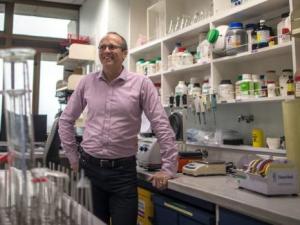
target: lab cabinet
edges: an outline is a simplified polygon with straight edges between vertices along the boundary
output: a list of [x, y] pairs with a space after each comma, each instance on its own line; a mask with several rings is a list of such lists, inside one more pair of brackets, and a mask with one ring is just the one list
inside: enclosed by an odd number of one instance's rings
[[153, 195], [154, 211], [154, 221], [156, 225], [164, 225], [168, 224], [177, 225], [211, 225], [215, 224], [215, 214], [212, 212], [204, 208], [196, 207], [184, 202], [167, 197], [161, 195], [156, 194]]
[[[185, 64], [178, 67], [169, 67], [170, 57], [178, 41], [182, 47], [186, 47], [191, 53], [196, 51], [199, 44], [200, 34], [206, 33], [211, 29], [236, 21], [245, 24], [259, 23], [261, 19], [266, 20], [268, 26], [272, 27], [276, 37], [277, 25], [281, 19], [281, 14], [291, 11], [298, 5], [296, 0], [251, 0], [245, 1], [239, 6], [233, 7], [230, 0], [205, 0], [201, 1], [189, 0], [184, 1], [176, 0], [129, 0], [131, 4], [129, 34], [129, 52], [128, 67], [130, 71], [136, 72], [138, 60], [142, 58], [149, 60], [160, 55], [162, 64], [160, 72], [147, 75], [153, 82], [161, 84], [161, 103], [168, 108], [170, 96], [174, 95], [175, 89], [179, 81], [189, 82], [194, 77], [198, 79], [201, 84], [209, 77], [210, 93], [217, 94], [218, 103], [215, 110], [205, 110], [206, 124], [197, 122], [195, 117], [188, 115], [186, 127], [204, 130], [216, 128], [220, 130], [232, 129], [238, 131], [243, 139], [245, 146], [230, 146], [217, 143], [218, 150], [225, 152], [241, 151], [242, 155], [245, 151], [253, 153], [257, 150], [264, 154], [278, 154], [285, 155], [286, 151], [279, 149], [270, 149], [264, 144], [259, 148], [252, 148], [251, 132], [253, 128], [262, 128], [265, 137], [278, 137], [286, 136], [283, 127], [281, 101], [293, 100], [295, 96], [283, 96], [254, 98], [253, 96], [243, 99], [236, 98], [231, 101], [221, 101], [218, 95], [220, 91], [219, 86], [223, 80], [229, 80], [235, 85], [239, 74], [267, 75], [267, 71], [276, 71], [275, 75], [276, 79], [282, 75], [284, 69], [291, 69], [295, 73], [299, 68], [299, 39], [292, 38], [284, 43], [278, 43], [276, 38], [274, 45], [257, 49], [250, 48], [243, 52], [230, 56], [211, 54], [210, 60], [204, 63]], [[150, 39], [143, 45], [136, 45], [140, 36], [146, 36], [147, 28], [146, 10], [163, 2], [164, 23], [165, 35], [154, 40]], [[250, 123], [238, 120], [241, 115], [254, 116], [254, 120]], [[200, 147], [206, 147], [212, 150], [216, 147], [208, 144]], [[182, 27], [183, 21], [189, 21], [187, 26]], [[194, 17], [200, 16], [196, 22], [192, 22]], [[181, 22], [178, 29], [177, 22]], [[268, 109], [271, 113], [265, 113]], [[173, 30], [175, 24], [177, 28]], [[142, 27], [138, 30], [134, 28]]]
[[220, 208], [219, 215], [219, 225], [260, 225], [271, 225], [271, 224], [264, 222], [258, 220], [242, 214], [229, 210], [224, 208]]

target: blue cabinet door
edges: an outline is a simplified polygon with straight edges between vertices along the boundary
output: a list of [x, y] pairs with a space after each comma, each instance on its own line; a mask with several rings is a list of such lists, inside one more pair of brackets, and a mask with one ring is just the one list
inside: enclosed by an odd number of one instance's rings
[[219, 221], [219, 225], [271, 225], [271, 224], [264, 222], [258, 220], [248, 216], [223, 208], [220, 208], [220, 211], [219, 216], [220, 214]]
[[156, 205], [154, 208], [154, 224], [157, 225], [177, 225], [178, 223], [178, 215], [176, 212], [165, 207], [163, 207]]

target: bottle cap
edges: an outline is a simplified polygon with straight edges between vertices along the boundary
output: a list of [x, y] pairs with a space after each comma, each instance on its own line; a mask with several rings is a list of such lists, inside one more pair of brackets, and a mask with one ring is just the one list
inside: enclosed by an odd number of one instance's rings
[[208, 32], [207, 37], [208, 42], [212, 44], [216, 42], [219, 36], [219, 31], [216, 29], [212, 29]]

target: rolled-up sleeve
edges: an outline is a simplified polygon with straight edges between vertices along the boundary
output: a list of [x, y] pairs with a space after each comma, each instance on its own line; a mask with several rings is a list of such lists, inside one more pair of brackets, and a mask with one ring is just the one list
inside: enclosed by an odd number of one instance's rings
[[160, 97], [158, 95], [157, 90], [154, 86], [151, 80], [147, 78], [145, 78], [141, 87], [141, 104], [143, 108], [144, 112], [151, 124], [151, 126], [158, 140], [159, 145], [162, 158], [162, 170], [173, 176], [177, 173], [177, 162], [178, 152], [175, 140], [175, 135], [171, 127], [166, 113], [160, 101]]
[[72, 94], [65, 109], [60, 117], [59, 124], [59, 134], [64, 151], [71, 164], [78, 162], [77, 143], [76, 145], [75, 132], [74, 125], [76, 120], [84, 109], [86, 105], [86, 102], [84, 98], [85, 78], [83, 78], [79, 83], [76, 89]]

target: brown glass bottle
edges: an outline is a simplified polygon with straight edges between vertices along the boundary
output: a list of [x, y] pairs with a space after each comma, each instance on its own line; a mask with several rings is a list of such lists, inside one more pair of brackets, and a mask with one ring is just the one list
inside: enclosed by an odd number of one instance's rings
[[289, 76], [289, 79], [287, 81], [287, 95], [293, 95], [295, 94], [295, 90], [293, 76]]

